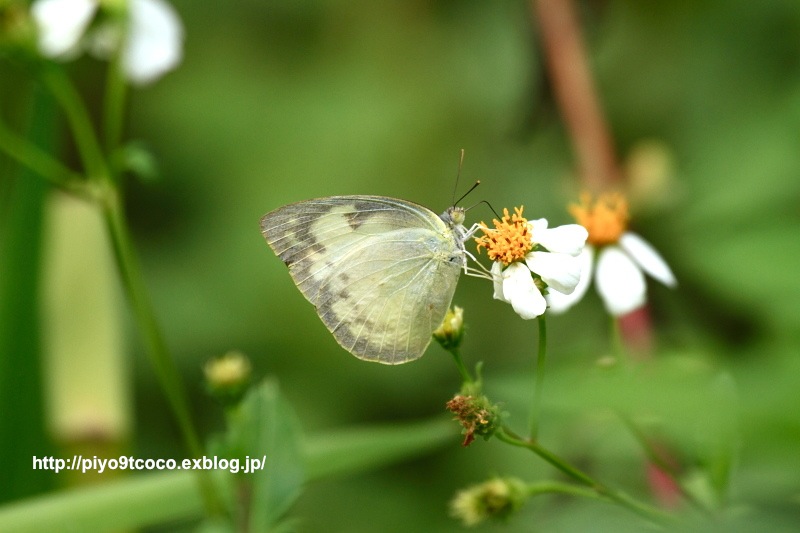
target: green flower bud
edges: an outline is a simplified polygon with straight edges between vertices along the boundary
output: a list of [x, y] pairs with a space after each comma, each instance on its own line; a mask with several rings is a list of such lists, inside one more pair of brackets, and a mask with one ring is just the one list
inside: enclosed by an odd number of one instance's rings
[[441, 346], [447, 350], [459, 347], [461, 343], [464, 334], [463, 313], [463, 308], [455, 305], [452, 309], [448, 310], [441, 325], [433, 332], [433, 337]]
[[502, 520], [506, 519], [519, 509], [524, 502], [527, 496], [524, 483], [520, 480], [513, 478], [496, 478], [480, 484], [469, 487], [458, 492], [450, 503], [451, 515], [460, 520], [466, 526], [474, 526], [490, 518]]
[[224, 355], [208, 361], [203, 368], [209, 392], [224, 403], [235, 403], [239, 401], [250, 384], [251, 374], [251, 367], [248, 358], [239, 351], [230, 351]]

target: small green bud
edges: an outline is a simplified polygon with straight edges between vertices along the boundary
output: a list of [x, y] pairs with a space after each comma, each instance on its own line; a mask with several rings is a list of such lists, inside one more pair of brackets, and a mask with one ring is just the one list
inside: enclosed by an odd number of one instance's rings
[[204, 367], [204, 372], [208, 389], [210, 393], [224, 403], [238, 403], [250, 384], [251, 376], [251, 367], [248, 358], [239, 351], [230, 351], [224, 355], [208, 361]]
[[461, 343], [464, 334], [463, 311], [463, 307], [455, 306], [448, 310], [441, 325], [433, 332], [433, 337], [441, 346], [447, 350], [459, 347]]
[[459, 421], [463, 427], [464, 440], [462, 446], [469, 446], [474, 440], [476, 435], [481, 436], [487, 439], [493, 434], [501, 422], [501, 414], [498, 406], [492, 404], [485, 395], [470, 396], [461, 394], [457, 394], [446, 404], [446, 408], [455, 414], [454, 420]]
[[458, 492], [450, 503], [451, 516], [460, 520], [466, 526], [474, 526], [490, 518], [494, 519], [505, 520], [518, 510], [525, 501], [527, 495], [524, 482], [515, 478], [497, 478], [469, 487]]
[[149, 183], [158, 181], [160, 177], [160, 171], [155, 157], [145, 143], [138, 141], [131, 141], [121, 148], [114, 156], [114, 162], [119, 170], [129, 172], [138, 178], [143, 182]]

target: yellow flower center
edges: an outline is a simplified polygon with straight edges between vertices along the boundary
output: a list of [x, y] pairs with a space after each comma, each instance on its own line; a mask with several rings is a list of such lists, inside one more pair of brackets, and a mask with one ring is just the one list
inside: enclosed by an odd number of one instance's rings
[[582, 193], [580, 204], [573, 204], [569, 206], [569, 211], [580, 225], [587, 229], [588, 233], [587, 242], [599, 246], [616, 243], [622, 234], [626, 231], [629, 218], [627, 201], [621, 193], [603, 193], [593, 202], [590, 193]]
[[493, 261], [500, 261], [506, 266], [515, 261], [522, 259], [533, 247], [528, 220], [522, 216], [523, 207], [515, 208], [514, 215], [509, 215], [508, 209], [503, 209], [504, 215], [501, 221], [493, 219], [494, 228], [490, 228], [483, 222], [479, 223], [484, 235], [475, 239], [479, 253], [481, 248], [486, 248], [489, 258]]

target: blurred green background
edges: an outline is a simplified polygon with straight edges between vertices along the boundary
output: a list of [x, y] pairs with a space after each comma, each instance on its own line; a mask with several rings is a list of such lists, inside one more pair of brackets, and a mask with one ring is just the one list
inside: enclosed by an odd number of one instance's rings
[[[237, 348], [250, 356], [257, 376], [275, 375], [309, 435], [351, 425], [447, 417], [442, 406], [460, 384], [449, 355], [435, 345], [418, 361], [395, 368], [359, 361], [338, 347], [260, 236], [258, 220], [266, 212], [290, 202], [334, 194], [379, 194], [412, 200], [440, 212], [450, 204], [460, 148], [466, 151], [460, 187], [481, 178], [474, 200], [487, 200], [497, 209], [523, 204], [529, 217], [547, 217], [553, 225], [571, 222], [565, 208], [579, 191], [570, 144], [554, 105], [529, 7], [523, 2], [438, 1], [338, 2], [331, 0], [202, 2], [174, 1], [186, 27], [185, 58], [180, 68], [152, 86], [131, 94], [128, 137], [142, 140], [158, 161], [160, 179], [127, 183], [129, 217], [155, 308], [192, 395], [194, 412], [205, 434], [221, 430], [221, 412], [203, 391], [202, 364], [211, 357]], [[646, 495], [642, 454], [622, 424], [607, 414], [604, 403], [640, 404], [662, 417], [669, 440], [701, 463], [708, 420], [718, 414], [706, 399], [720, 370], [734, 377], [736, 402], [725, 406], [735, 428], [737, 457], [731, 480], [731, 502], [740, 512], [720, 529], [794, 531], [800, 521], [800, 319], [800, 238], [800, 2], [703, 1], [670, 3], [597, 1], [579, 3], [596, 84], [622, 161], [641, 155], [662, 179], [633, 201], [633, 228], [663, 253], [680, 282], [676, 291], [648, 284], [660, 366], [648, 383], [619, 391], [598, 377], [597, 360], [610, 352], [607, 317], [594, 293], [568, 314], [548, 320], [551, 380], [546, 384], [542, 440], [610, 483]], [[47, 189], [32, 178], [10, 178], [15, 166], [0, 158], [0, 212], [1, 264], [0, 467], [16, 476], [0, 493], [6, 501], [58, 487], [62, 478], [30, 469], [30, 457], [64, 450], [48, 431], [42, 378], [39, 275], [48, 258], [36, 200]], [[499, 473], [533, 480], [554, 477], [553, 470], [528, 453], [491, 441], [463, 449], [454, 423], [452, 445], [419, 460], [376, 471], [310, 483], [292, 511], [302, 531], [454, 531], [460, 526], [448, 517], [447, 502], [457, 489]], [[469, 328], [463, 354], [469, 366], [483, 359], [488, 392], [509, 411], [511, 424], [524, 428], [527, 396], [519, 374], [532, 370], [537, 325], [519, 320], [508, 305], [493, 300], [486, 281], [462, 277], [454, 302], [464, 307]], [[121, 296], [116, 307], [124, 324], [124, 391], [132, 432], [120, 445], [134, 456], [184, 456], [176, 431]], [[554, 498], [533, 499], [504, 531], [618, 530], [642, 525], [613, 506]], [[0, 63], [1, 108], [6, 115], [31, 87], [20, 72]], [[84, 58], [69, 67], [91, 101], [101, 95], [100, 63]], [[468, 213], [468, 222], [492, 219], [490, 210], [480, 205]], [[54, 140], [54, 149], [70, 154], [70, 145]], [[166, 525], [164, 532], [192, 525]]]

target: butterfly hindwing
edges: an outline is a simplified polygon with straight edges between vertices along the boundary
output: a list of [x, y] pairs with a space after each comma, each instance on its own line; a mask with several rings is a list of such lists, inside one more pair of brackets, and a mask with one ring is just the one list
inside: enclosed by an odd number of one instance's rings
[[290, 204], [265, 215], [261, 220], [262, 231], [268, 243], [289, 268], [290, 274], [300, 290], [315, 306], [320, 317], [341, 345], [359, 358], [391, 364], [401, 363], [421, 357], [430, 341], [432, 332], [441, 322], [452, 298], [461, 267], [460, 246], [452, 230], [436, 214], [419, 205], [393, 198], [370, 196], [337, 196]]

